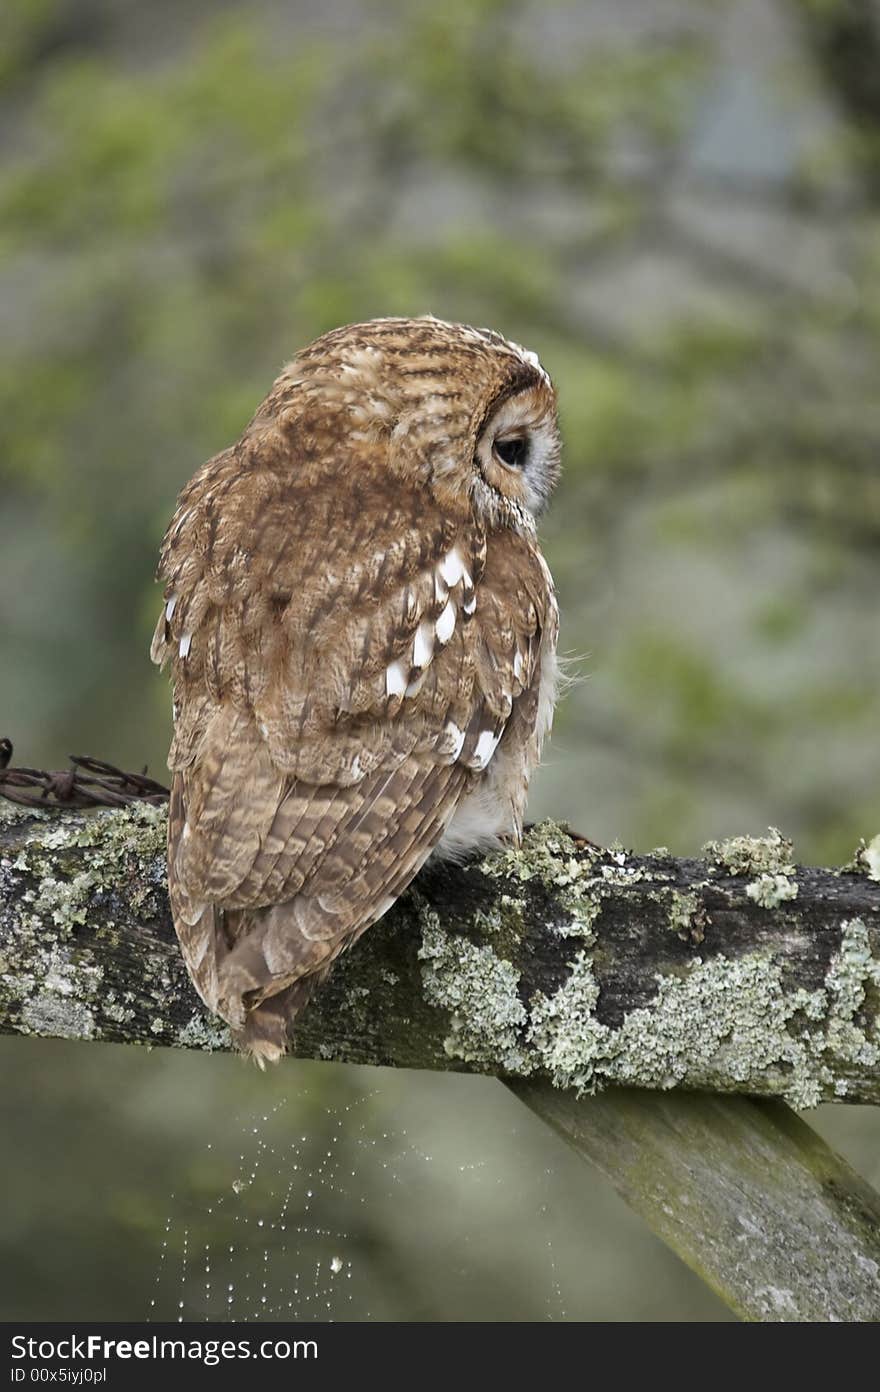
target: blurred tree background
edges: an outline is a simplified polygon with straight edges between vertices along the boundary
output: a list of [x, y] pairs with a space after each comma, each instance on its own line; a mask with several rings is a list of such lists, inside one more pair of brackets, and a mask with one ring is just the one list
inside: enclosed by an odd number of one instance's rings
[[[150, 579], [175, 494], [200, 462], [236, 437], [286, 358], [327, 327], [376, 315], [425, 313], [492, 326], [537, 350], [560, 388], [567, 472], [543, 535], [561, 597], [564, 646], [585, 678], [570, 691], [530, 811], [564, 817], [595, 839], [693, 853], [710, 837], [780, 825], [806, 860], [840, 862], [880, 826], [880, 468], [880, 4], [875, 0], [568, 0], [451, 0], [444, 4], [341, 0], [6, 0], [0, 68], [0, 232], [2, 499], [0, 732], [14, 738], [17, 762], [58, 767], [69, 749], [161, 772], [169, 734], [168, 689], [145, 657], [159, 597]], [[331, 1249], [309, 1253], [311, 1276], [287, 1311], [347, 1318], [717, 1319], [716, 1302], [494, 1084], [291, 1064], [262, 1079], [229, 1060], [148, 1056], [111, 1048], [3, 1040], [3, 1317], [145, 1318], [158, 1272], [163, 1314], [179, 1307], [161, 1284], [185, 1257], [183, 1232], [211, 1247], [210, 1195], [233, 1183], [222, 1165], [204, 1166], [204, 1140], [264, 1127], [296, 1128], [303, 1172], [317, 1173], [327, 1134], [352, 1106], [361, 1129], [335, 1146], [348, 1165], [346, 1301], [326, 1275]], [[848, 1109], [819, 1122], [878, 1181], [877, 1121]], [[405, 1127], [413, 1146], [389, 1202], [382, 1152]], [[273, 1308], [282, 1315], [296, 1257], [273, 1250]], [[202, 1287], [181, 1290], [185, 1318], [220, 1309]], [[259, 1316], [259, 1278], [251, 1274], [233, 1314]]]

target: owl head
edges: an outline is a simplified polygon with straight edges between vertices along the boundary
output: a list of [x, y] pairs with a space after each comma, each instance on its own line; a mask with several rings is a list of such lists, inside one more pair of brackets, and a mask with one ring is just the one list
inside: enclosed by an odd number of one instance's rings
[[384, 466], [406, 480], [418, 479], [448, 511], [475, 513], [486, 526], [533, 530], [535, 517], [543, 510], [559, 475], [560, 445], [555, 391], [537, 356], [493, 331], [427, 318], [386, 318], [338, 328], [320, 337], [298, 354], [279, 379], [267, 403], [275, 419], [313, 440], [315, 454], [337, 458], [342, 445], [353, 468], [360, 453], [374, 461], [380, 446]]

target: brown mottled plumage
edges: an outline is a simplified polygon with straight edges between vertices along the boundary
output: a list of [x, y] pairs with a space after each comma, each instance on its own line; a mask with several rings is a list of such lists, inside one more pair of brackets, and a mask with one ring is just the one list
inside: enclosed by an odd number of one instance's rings
[[240, 1046], [260, 1060], [284, 1053], [290, 1023], [337, 956], [390, 907], [432, 853], [456, 855], [520, 834], [528, 781], [553, 713], [557, 619], [552, 580], [536, 544], [534, 522], [559, 472], [555, 393], [536, 357], [494, 333], [428, 319], [382, 320], [335, 330], [303, 350], [283, 372], [237, 444], [205, 464], [183, 491], [163, 544], [159, 572], [166, 598], [151, 650], [156, 663], [173, 662], [175, 729], [168, 762], [173, 774], [168, 843], [170, 904], [187, 966], [204, 1001], [230, 1024]]

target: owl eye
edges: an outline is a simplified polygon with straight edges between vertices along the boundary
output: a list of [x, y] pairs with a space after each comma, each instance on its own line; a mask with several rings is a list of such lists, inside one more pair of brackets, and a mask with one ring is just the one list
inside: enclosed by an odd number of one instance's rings
[[529, 440], [524, 437], [513, 437], [505, 439], [495, 440], [494, 450], [497, 457], [507, 467], [515, 469], [524, 469], [527, 460], [529, 449]]

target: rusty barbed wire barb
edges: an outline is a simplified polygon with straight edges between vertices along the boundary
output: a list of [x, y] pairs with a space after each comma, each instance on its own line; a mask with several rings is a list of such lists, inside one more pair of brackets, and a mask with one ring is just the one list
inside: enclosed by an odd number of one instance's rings
[[13, 752], [13, 744], [7, 737], [0, 740], [0, 797], [21, 805], [42, 808], [86, 809], [92, 807], [121, 807], [136, 801], [144, 801], [157, 805], [169, 799], [169, 789], [148, 775], [146, 765], [139, 774], [124, 771], [105, 761], [88, 756], [69, 755], [72, 767], [66, 770], [46, 771], [25, 767], [9, 767]]

